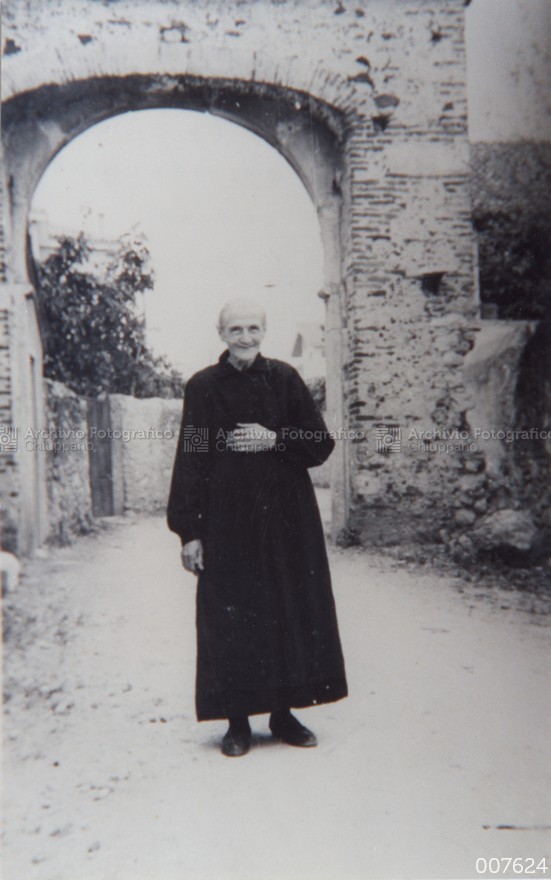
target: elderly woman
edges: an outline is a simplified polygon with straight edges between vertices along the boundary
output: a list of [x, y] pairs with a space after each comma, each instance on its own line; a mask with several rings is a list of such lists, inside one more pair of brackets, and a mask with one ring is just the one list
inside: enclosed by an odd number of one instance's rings
[[290, 709], [337, 701], [348, 694], [321, 520], [307, 468], [322, 464], [335, 446], [304, 382], [294, 368], [281, 361], [262, 357], [259, 349], [267, 328], [264, 311], [257, 303], [240, 300], [227, 303], [220, 314], [218, 331], [227, 348], [216, 364], [196, 373], [186, 384], [183, 420], [174, 466], [168, 509], [168, 526], [181, 537], [183, 566], [198, 575], [196, 708], [198, 720], [229, 719], [229, 728], [221, 744], [226, 756], [241, 756], [250, 749], [249, 715], [270, 713], [269, 727], [276, 739], [302, 748], [316, 745], [316, 737], [291, 714]]

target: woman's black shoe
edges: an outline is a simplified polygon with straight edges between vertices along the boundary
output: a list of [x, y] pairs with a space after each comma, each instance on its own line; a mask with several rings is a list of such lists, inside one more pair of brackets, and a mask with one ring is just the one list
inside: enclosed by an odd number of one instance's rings
[[317, 744], [317, 739], [313, 732], [302, 725], [290, 712], [284, 713], [276, 712], [270, 716], [269, 726], [273, 736], [280, 741], [293, 746], [302, 747], [315, 747]]
[[223, 738], [221, 751], [225, 756], [232, 757], [238, 757], [247, 754], [250, 748], [251, 730], [248, 721], [237, 725], [230, 722], [230, 726]]

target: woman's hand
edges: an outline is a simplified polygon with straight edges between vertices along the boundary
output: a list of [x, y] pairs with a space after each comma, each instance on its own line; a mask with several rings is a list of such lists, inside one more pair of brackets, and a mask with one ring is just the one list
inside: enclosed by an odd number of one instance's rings
[[203, 548], [201, 540], [195, 539], [183, 545], [181, 551], [181, 557], [184, 568], [189, 571], [196, 574], [203, 570], [204, 566], [203, 561]]
[[232, 451], [243, 452], [261, 452], [271, 450], [276, 444], [276, 432], [272, 431], [257, 423], [237, 423], [237, 428], [232, 431], [227, 440], [227, 448]]

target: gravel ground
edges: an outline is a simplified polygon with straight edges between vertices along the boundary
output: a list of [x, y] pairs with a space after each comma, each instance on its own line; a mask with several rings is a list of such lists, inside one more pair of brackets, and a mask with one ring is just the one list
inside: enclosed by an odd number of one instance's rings
[[197, 724], [194, 717], [194, 578], [180, 567], [177, 539], [167, 531], [162, 517], [105, 520], [98, 532], [28, 563], [18, 589], [5, 598], [4, 880], [337, 880], [381, 878], [476, 878], [476, 859], [514, 857], [540, 859], [551, 854], [548, 737], [551, 708], [549, 681], [550, 620], [530, 595], [405, 566], [405, 562], [355, 549], [332, 551], [332, 570], [351, 693], [346, 701], [297, 713], [319, 735], [318, 749], [295, 750], [270, 740], [265, 715], [253, 718], [254, 743], [250, 754], [241, 759], [225, 759], [218, 750], [224, 723]]

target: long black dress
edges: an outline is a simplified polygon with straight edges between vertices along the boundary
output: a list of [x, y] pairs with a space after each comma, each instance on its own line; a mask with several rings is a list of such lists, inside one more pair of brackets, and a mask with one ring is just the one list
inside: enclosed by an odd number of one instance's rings
[[[321, 521], [307, 467], [322, 464], [335, 446], [303, 380], [291, 365], [259, 355], [248, 369], [239, 372], [228, 360], [227, 350], [217, 363], [195, 374], [186, 384], [183, 421], [175, 461], [168, 508], [168, 526], [186, 542], [200, 538], [204, 548], [204, 570], [198, 578], [196, 615], [197, 643], [196, 711], [199, 720], [263, 713], [286, 707], [302, 707], [335, 701], [348, 694]], [[257, 423], [278, 432], [274, 450], [248, 453], [228, 451], [224, 438], [240, 423]]]

